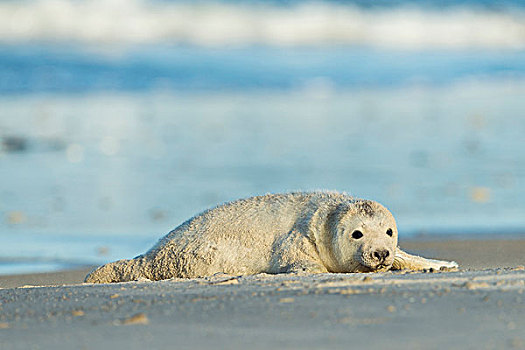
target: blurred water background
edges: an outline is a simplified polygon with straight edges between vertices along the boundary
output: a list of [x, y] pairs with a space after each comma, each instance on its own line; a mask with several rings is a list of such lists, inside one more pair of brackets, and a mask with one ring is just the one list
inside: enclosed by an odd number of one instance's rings
[[417, 235], [487, 233], [494, 238], [525, 233], [525, 6], [522, 1], [408, 1], [277, 1], [64, 0], [2, 1], [0, 10], [0, 273], [47, 271], [132, 257], [147, 250], [156, 240], [189, 217], [220, 202], [269, 192], [326, 189], [343, 191], [384, 203], [396, 215], [402, 240]]

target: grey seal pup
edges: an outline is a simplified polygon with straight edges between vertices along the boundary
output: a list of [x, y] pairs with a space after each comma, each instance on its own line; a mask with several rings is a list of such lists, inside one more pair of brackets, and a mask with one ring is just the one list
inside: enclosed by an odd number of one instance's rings
[[388, 209], [374, 201], [354, 198], [344, 193], [330, 192], [296, 192], [281, 194], [270, 194], [224, 203], [195, 216], [171, 231], [146, 253], [129, 260], [121, 260], [104, 265], [96, 269], [87, 276], [85, 282], [92, 283], [124, 282], [143, 279], [158, 280], [173, 278], [196, 278], [221, 273], [240, 275], [263, 273], [341, 273], [385, 271], [391, 269], [409, 269], [413, 270], [451, 268], [457, 267], [457, 263], [427, 259], [406, 253], [397, 247], [398, 235], [395, 219]]

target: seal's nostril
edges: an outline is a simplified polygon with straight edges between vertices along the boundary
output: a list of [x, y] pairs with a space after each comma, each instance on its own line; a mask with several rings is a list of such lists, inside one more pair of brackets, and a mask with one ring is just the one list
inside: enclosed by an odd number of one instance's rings
[[378, 261], [380, 262], [384, 262], [386, 258], [390, 255], [389, 251], [385, 249], [386, 250], [380, 250], [373, 252], [373, 258]]

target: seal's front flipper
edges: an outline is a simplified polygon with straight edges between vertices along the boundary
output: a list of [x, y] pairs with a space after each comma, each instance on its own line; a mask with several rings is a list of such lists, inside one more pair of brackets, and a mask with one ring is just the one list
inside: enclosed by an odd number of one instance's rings
[[427, 259], [419, 256], [408, 254], [397, 247], [394, 262], [391, 269], [394, 270], [402, 270], [406, 269], [411, 270], [428, 270], [432, 269], [437, 270], [458, 268], [458, 264], [453, 261], [443, 261], [431, 259]]

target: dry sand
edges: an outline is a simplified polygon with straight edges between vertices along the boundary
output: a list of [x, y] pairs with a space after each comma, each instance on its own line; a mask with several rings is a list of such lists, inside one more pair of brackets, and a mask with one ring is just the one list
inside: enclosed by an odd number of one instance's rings
[[[246, 349], [284, 348], [289, 349], [353, 348], [421, 349], [456, 348], [504, 348], [525, 349], [525, 273], [524, 266], [525, 239], [482, 241], [413, 241], [400, 244], [406, 250], [427, 256], [457, 260], [463, 268], [459, 272], [405, 273], [290, 275], [223, 276], [201, 279], [95, 285], [79, 284], [87, 271], [81, 271], [0, 277], [0, 307], [0, 349]], [[41, 285], [37, 287], [10, 288], [26, 284]]]

